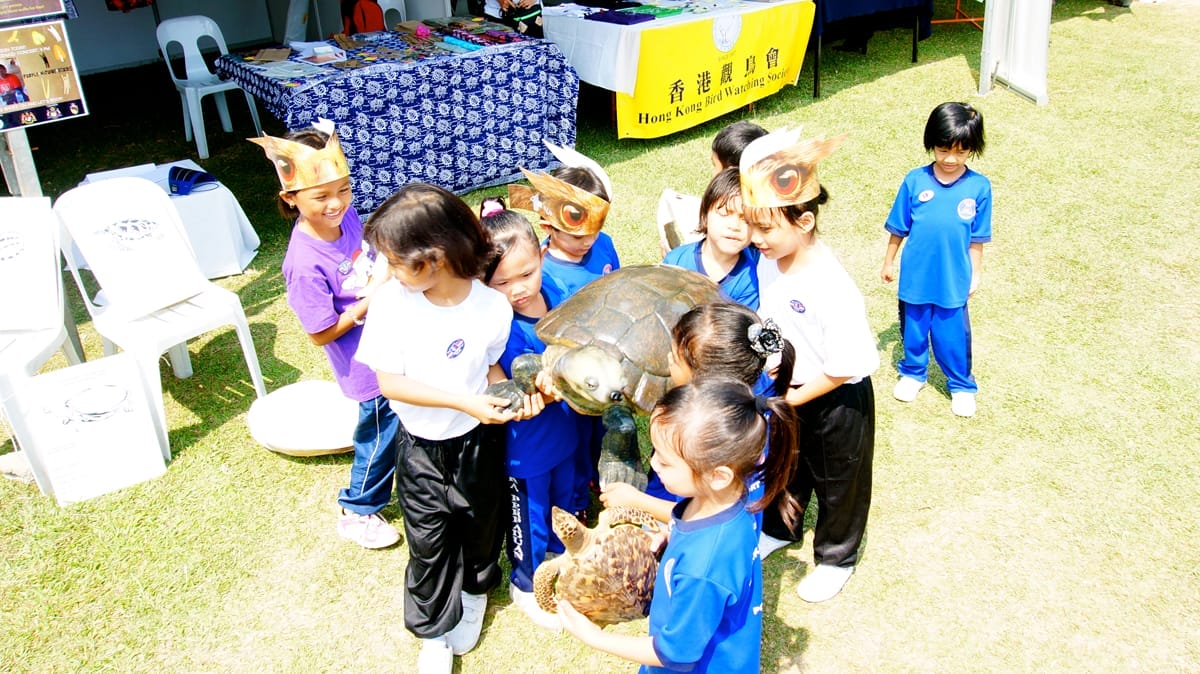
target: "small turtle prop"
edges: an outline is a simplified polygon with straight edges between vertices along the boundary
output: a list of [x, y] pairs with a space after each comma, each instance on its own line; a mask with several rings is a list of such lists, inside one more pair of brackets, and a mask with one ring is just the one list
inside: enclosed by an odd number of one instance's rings
[[590, 529], [567, 511], [554, 506], [552, 514], [553, 529], [565, 546], [565, 553], [538, 566], [533, 579], [534, 595], [540, 607], [550, 613], [557, 613], [557, 600], [566, 600], [578, 611], [601, 626], [642, 618], [648, 613], [658, 564], [657, 552], [651, 548], [655, 535], [663, 526], [648, 513], [637, 508], [621, 507], [601, 511], [596, 528]]
[[703, 275], [671, 265], [627, 266], [592, 281], [543, 317], [536, 326], [536, 334], [548, 346], [542, 355], [526, 354], [513, 360], [511, 379], [490, 386], [487, 393], [510, 399], [510, 406], [520, 404], [522, 393], [533, 393], [535, 376], [544, 369], [550, 374], [565, 401], [580, 414], [601, 416], [606, 429], [599, 464], [600, 483], [627, 482], [641, 489], [647, 484], [638, 449], [634, 414], [648, 414], [671, 385], [669, 366], [671, 331], [680, 317], [695, 306], [722, 299], [718, 285]]

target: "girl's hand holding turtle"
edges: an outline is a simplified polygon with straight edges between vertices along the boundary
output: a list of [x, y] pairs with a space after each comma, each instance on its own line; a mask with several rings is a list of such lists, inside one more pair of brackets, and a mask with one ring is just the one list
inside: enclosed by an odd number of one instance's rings
[[557, 613], [565, 631], [573, 635], [588, 645], [594, 645], [596, 635], [602, 633], [602, 629], [577, 610], [568, 602], [560, 599], [557, 603]]
[[466, 397], [462, 402], [460, 410], [485, 424], [500, 424], [516, 419], [518, 415], [515, 411], [503, 409], [509, 403], [508, 399], [484, 394]]
[[524, 396], [523, 402], [514, 419], [516, 421], [523, 421], [534, 417], [541, 413], [544, 409], [547, 401], [545, 395], [539, 392], [535, 392]]

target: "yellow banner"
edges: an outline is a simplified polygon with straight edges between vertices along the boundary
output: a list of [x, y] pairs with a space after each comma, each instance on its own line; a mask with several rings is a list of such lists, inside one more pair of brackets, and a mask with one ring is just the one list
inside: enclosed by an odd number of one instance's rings
[[792, 2], [776, 5], [766, 4], [761, 10], [669, 25], [642, 31], [635, 95], [616, 93], [618, 137], [641, 138], [661, 137], [715, 118], [779, 91], [786, 84], [794, 84], [800, 72], [815, 12], [814, 2]]

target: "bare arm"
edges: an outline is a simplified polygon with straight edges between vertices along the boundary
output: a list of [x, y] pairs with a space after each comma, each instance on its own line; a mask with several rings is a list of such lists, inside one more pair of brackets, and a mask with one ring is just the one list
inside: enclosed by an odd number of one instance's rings
[[797, 388], [789, 388], [785, 397], [786, 402], [794, 407], [798, 407], [835, 389], [850, 379], [850, 377], [838, 377], [834, 378], [822, 373], [812, 380]]
[[883, 265], [881, 272], [881, 278], [883, 282], [889, 283], [895, 280], [896, 276], [894, 270], [894, 259], [903, 239], [895, 234], [890, 234], [885, 254]]
[[361, 299], [353, 304], [347, 306], [334, 325], [318, 333], [309, 333], [310, 339], [316, 346], [323, 346], [334, 341], [351, 330], [363, 321], [369, 308], [371, 298], [376, 290], [390, 278], [390, 271], [385, 257], [380, 255], [376, 259], [371, 271], [370, 282], [356, 294]]
[[[403, 375], [383, 372], [376, 372], [381, 391], [387, 398], [418, 406], [454, 409], [469, 415], [486, 424], [504, 423], [516, 417], [515, 413], [510, 411], [501, 412], [496, 407], [508, 404], [506, 399], [481, 394], [467, 395], [452, 393], [423, 383]], [[489, 370], [489, 382], [493, 372]], [[493, 368], [500, 369], [495, 364]]]
[[572, 634], [585, 644], [595, 649], [645, 665], [660, 667], [663, 665], [654, 650], [652, 638], [648, 636], [635, 636], [605, 632], [576, 610], [567, 601], [558, 601], [558, 614], [565, 630]]
[[972, 274], [969, 292], [969, 297], [977, 291], [980, 284], [982, 263], [983, 243], [971, 243], [968, 250], [972, 268]]
[[609, 484], [604, 487], [599, 498], [606, 508], [611, 508], [621, 506], [635, 507], [650, 513], [655, 519], [665, 523], [671, 521], [671, 512], [675, 504], [643, 492], [628, 484], [619, 482]]

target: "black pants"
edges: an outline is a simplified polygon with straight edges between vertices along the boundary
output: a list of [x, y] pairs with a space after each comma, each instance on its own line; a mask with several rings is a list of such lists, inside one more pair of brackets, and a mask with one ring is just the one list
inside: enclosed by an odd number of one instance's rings
[[[787, 490], [805, 507], [815, 491], [818, 511], [814, 534], [815, 563], [846, 567], [857, 564], [859, 548], [866, 528], [871, 498], [875, 423], [875, 405], [872, 385], [869, 377], [855, 384], [846, 384], [795, 409], [799, 423], [799, 466]], [[802, 538], [802, 517], [793, 530], [784, 524], [776, 507], [770, 506], [764, 512], [763, 532], [774, 538], [797, 541]]]
[[499, 583], [502, 574], [498, 563], [504, 531], [506, 481], [504, 463], [504, 427], [500, 425], [481, 425], [461, 436], [437, 442], [406, 434], [399, 451], [396, 480], [409, 551], [405, 583], [405, 625], [417, 638], [433, 638], [447, 633], [462, 617], [461, 593], [485, 594]]

